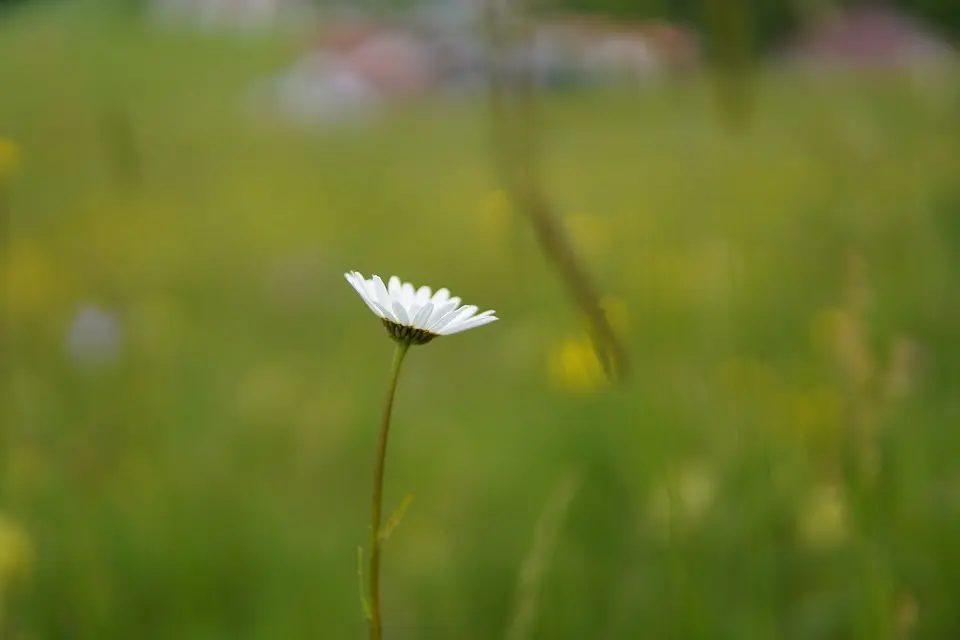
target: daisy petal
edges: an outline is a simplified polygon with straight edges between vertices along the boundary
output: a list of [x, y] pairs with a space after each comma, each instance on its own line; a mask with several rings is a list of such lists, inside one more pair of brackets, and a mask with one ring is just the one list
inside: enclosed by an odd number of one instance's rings
[[495, 310], [488, 310], [474, 316], [473, 319], [476, 319], [491, 316], [495, 314]]
[[441, 288], [434, 294], [431, 300], [436, 308], [444, 304], [449, 300], [450, 296], [449, 290], [445, 288]]
[[393, 322], [397, 321], [396, 320], [391, 312], [386, 308], [378, 302], [372, 302], [374, 311], [377, 315], [386, 320]]
[[405, 326], [409, 326], [409, 319], [407, 315], [406, 311], [401, 303], [395, 300], [392, 305], [392, 309], [397, 320], [400, 324]]
[[411, 325], [415, 328], [421, 329], [425, 328], [426, 321], [430, 318], [433, 311], [433, 303], [427, 302], [416, 314]]
[[367, 294], [367, 298], [373, 302], [378, 302], [377, 293], [373, 278], [367, 279], [363, 279], [361, 275], [360, 285], [362, 284]]
[[361, 275], [355, 272], [351, 274], [345, 274], [347, 280], [360, 296], [363, 301], [375, 314], [380, 315], [380, 313], [373, 304], [370, 299]]
[[[408, 307], [417, 302], [416, 295], [413, 285], [409, 283], [403, 283], [401, 288], [402, 292], [402, 303]], [[420, 306], [424, 303], [420, 302]]]
[[453, 300], [440, 306], [435, 306], [430, 318], [426, 322], [424, 328], [431, 331], [435, 325], [445, 316], [456, 311], [457, 305]]
[[459, 324], [474, 315], [479, 307], [471, 305], [466, 305], [449, 314], [439, 321], [431, 330], [444, 336], [446, 328], [452, 329]]
[[367, 294], [365, 288], [362, 284], [363, 280], [361, 275], [354, 272], [345, 273], [345, 278], [363, 299], [367, 302]]
[[400, 280], [396, 275], [389, 277], [388, 286], [388, 292], [392, 300], [401, 300], [402, 285]]
[[355, 270], [343, 275], [360, 296], [365, 301], [370, 302], [370, 293], [367, 288], [367, 281], [363, 279], [363, 274], [357, 273]]
[[454, 328], [449, 328], [442, 333], [442, 335], [451, 335], [488, 324], [499, 319], [495, 316], [482, 316], [473, 317], [466, 321], [459, 323]]
[[428, 302], [431, 298], [431, 291], [430, 287], [426, 286], [421, 286], [416, 292], [415, 297], [417, 302], [422, 305]]
[[496, 313], [491, 309], [480, 314], [459, 316], [445, 327], [445, 331], [447, 334], [456, 333], [463, 330], [463, 325], [476, 326], [474, 323], [488, 317], [496, 317], [492, 314]]
[[375, 299], [385, 309], [390, 309], [392, 305], [392, 301], [382, 280], [379, 276], [375, 275], [372, 277], [371, 286], [376, 296]]
[[454, 313], [459, 309], [461, 302], [460, 298], [454, 297], [450, 299], [441, 307], [442, 312], [436, 309], [428, 325], [428, 329], [433, 324], [449, 313]]
[[471, 318], [476, 314], [479, 309], [476, 305], [466, 305], [458, 309], [458, 316], [454, 321], [459, 323]]

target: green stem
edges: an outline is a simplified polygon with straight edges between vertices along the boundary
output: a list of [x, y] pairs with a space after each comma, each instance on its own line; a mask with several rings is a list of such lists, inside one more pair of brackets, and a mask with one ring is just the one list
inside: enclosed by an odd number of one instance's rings
[[383, 409], [378, 441], [374, 472], [374, 479], [372, 505], [370, 565], [369, 573], [370, 587], [371, 617], [370, 636], [371, 640], [382, 640], [382, 623], [380, 609], [380, 578], [379, 574], [380, 562], [380, 532], [382, 512], [382, 487], [391, 413], [395, 391], [402, 362], [410, 346], [409, 342], [397, 343], [395, 351]]

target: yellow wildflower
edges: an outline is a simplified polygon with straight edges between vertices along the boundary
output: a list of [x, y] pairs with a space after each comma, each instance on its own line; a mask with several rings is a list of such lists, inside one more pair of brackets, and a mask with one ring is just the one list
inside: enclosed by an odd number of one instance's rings
[[3, 258], [0, 264], [0, 287], [5, 293], [2, 303], [6, 310], [15, 315], [41, 311], [47, 308], [58, 296], [64, 284], [64, 274], [60, 274], [53, 263], [49, 254], [36, 244], [28, 242], [18, 241]]
[[837, 435], [841, 427], [843, 416], [843, 397], [835, 390], [827, 387], [823, 387], [804, 392], [798, 391], [785, 391], [780, 394], [781, 409], [786, 420], [794, 432], [794, 435], [815, 440], [828, 440]]
[[[598, 359], [594, 344], [586, 334], [566, 337], [554, 350], [550, 357], [549, 364], [550, 377], [558, 388], [581, 393], [592, 393], [607, 385], [609, 381], [605, 373], [603, 363]], [[600, 305], [614, 333], [622, 339], [629, 329], [629, 314], [626, 301], [621, 298], [613, 296], [603, 296], [600, 301]], [[585, 317], [584, 322], [590, 325]]]
[[11, 176], [18, 171], [20, 164], [20, 151], [19, 146], [9, 139], [0, 138], [0, 183], [7, 176]]
[[592, 342], [585, 336], [565, 338], [551, 354], [548, 367], [551, 380], [558, 388], [582, 394], [589, 394], [597, 391], [605, 386], [608, 382], [601, 363], [597, 358]]
[[27, 578], [32, 570], [34, 553], [33, 544], [29, 536], [17, 522], [8, 516], [0, 514], [0, 593], [8, 588], [21, 582]]

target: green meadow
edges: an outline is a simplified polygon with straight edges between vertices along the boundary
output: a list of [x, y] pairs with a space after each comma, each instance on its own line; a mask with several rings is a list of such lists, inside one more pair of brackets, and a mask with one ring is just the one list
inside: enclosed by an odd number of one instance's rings
[[[387, 463], [386, 512], [412, 492], [416, 497], [385, 545], [382, 577], [385, 636], [391, 640], [588, 639], [944, 639], [960, 637], [960, 88], [957, 75], [807, 75], [764, 68], [753, 79], [746, 127], [729, 127], [709, 77], [623, 92], [564, 92], [539, 98], [543, 184], [630, 355], [628, 377], [610, 385], [588, 346], [585, 321], [497, 178], [484, 103], [454, 99], [401, 106], [368, 123], [308, 128], [244, 112], [239, 99], [254, 80], [283, 69], [301, 47], [297, 39], [212, 35], [148, 28], [121, 17], [53, 5], [0, 14], [0, 199], [5, 225], [0, 257], [3, 321], [3, 420], [0, 432], [0, 638], [15, 640], [364, 638], [356, 548], [368, 545], [372, 462], [393, 343], [342, 275], [353, 269], [443, 287], [502, 318], [496, 323], [411, 349], [400, 380]], [[111, 361], [67, 349], [69, 328], [84, 305], [95, 305], [116, 319], [117, 354]]]

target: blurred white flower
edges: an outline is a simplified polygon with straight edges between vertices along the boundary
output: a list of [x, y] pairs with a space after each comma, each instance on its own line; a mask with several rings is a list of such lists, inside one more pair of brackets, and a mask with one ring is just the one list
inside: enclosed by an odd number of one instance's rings
[[461, 298], [451, 296], [447, 288], [441, 288], [431, 295], [431, 289], [425, 285], [416, 290], [411, 283], [402, 283], [397, 276], [392, 276], [386, 286], [377, 274], [367, 281], [358, 271], [345, 274], [346, 278], [373, 312], [382, 319], [384, 325], [395, 341], [418, 345], [425, 344], [437, 336], [450, 335], [487, 324], [498, 319], [490, 309], [477, 315], [478, 307], [471, 305], [460, 306]]
[[122, 342], [122, 333], [120, 325], [114, 314], [96, 305], [88, 303], [82, 306], [75, 315], [66, 334], [65, 345], [68, 356], [77, 363], [86, 366], [97, 366], [116, 361], [120, 353]]
[[671, 474], [655, 489], [650, 502], [650, 516], [662, 533], [668, 533], [675, 526], [694, 528], [704, 519], [713, 503], [717, 487], [715, 476], [710, 469], [692, 461]]

